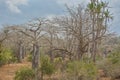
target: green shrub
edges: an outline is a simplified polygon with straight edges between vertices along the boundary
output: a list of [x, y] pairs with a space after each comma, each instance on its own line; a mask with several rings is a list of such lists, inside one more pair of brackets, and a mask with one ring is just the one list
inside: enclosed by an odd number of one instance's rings
[[43, 56], [41, 59], [41, 65], [40, 69], [44, 76], [46, 73], [46, 75], [50, 75], [53, 74], [55, 69], [54, 70], [54, 65], [50, 62], [50, 58], [47, 56]]
[[[80, 61], [72, 61], [74, 62], [69, 62], [67, 65], [67, 70], [66, 70], [68, 74], [70, 74], [68, 78], [71, 80], [74, 79], [77, 80], [95, 80], [97, 76], [97, 70], [96, 66], [92, 63], [87, 63]], [[71, 78], [72, 78], [73, 79], [71, 79]]]
[[17, 61], [17, 60], [13, 55], [12, 51], [9, 49], [3, 49], [1, 53], [0, 54], [0, 66], [4, 65], [5, 64]]
[[120, 62], [120, 52], [113, 52], [115, 53], [111, 53], [108, 57], [109, 60], [114, 64], [119, 64]]
[[34, 80], [35, 78], [35, 74], [34, 70], [31, 70], [33, 69], [26, 67], [24, 67], [22, 68], [16, 72], [14, 80]]
[[39, 72], [41, 72], [41, 80], [44, 80], [44, 76], [46, 75], [51, 76], [54, 72], [55, 71], [54, 66], [50, 61], [50, 60], [49, 56], [45, 55], [41, 55], [41, 56], [40, 60], [41, 58], [40, 62], [41, 64], [40, 65]]

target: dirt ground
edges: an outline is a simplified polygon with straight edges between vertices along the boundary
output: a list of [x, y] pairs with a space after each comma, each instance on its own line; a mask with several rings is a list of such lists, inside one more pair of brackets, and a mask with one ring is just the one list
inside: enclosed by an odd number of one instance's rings
[[0, 68], [0, 80], [13, 80], [15, 75], [15, 72], [21, 68], [22, 67], [31, 66], [31, 63], [27, 62], [23, 62], [25, 63], [19, 63], [9, 64], [8, 66], [8, 64], [1, 67]]

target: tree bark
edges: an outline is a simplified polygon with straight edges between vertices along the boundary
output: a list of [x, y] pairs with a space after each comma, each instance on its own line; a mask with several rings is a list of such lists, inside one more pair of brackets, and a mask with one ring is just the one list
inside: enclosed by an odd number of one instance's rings
[[33, 52], [32, 65], [33, 70], [34, 69], [38, 68], [40, 59], [39, 47], [37, 43], [33, 45]]

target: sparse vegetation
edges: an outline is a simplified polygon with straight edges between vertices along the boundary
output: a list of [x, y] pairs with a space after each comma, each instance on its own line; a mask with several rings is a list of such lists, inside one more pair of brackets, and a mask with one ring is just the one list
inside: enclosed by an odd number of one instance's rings
[[104, 72], [104, 76], [109, 77], [110, 77], [114, 80], [118, 78], [119, 80], [120, 74], [120, 53], [113, 53], [109, 55], [108, 58], [107, 58], [104, 60], [98, 65], [99, 69], [102, 69]]
[[[68, 63], [68, 65], [67, 65], [67, 71], [69, 75], [68, 77], [70, 80], [75, 79], [75, 80], [88, 80], [89, 79], [89, 80], [96, 80], [97, 79], [97, 67], [94, 65], [94, 63], [86, 63], [81, 61], [73, 61], [73, 62]], [[70, 77], [70, 78], [69, 78]], [[72, 78], [72, 79], [71, 78]]]
[[[109, 21], [114, 19], [109, 9], [109, 5], [108, 3], [101, 0], [90, 0], [87, 5], [84, 6], [80, 4], [76, 7], [70, 7], [66, 5], [67, 11], [67, 15], [54, 17], [49, 19], [50, 18], [36, 18], [24, 24], [14, 25], [7, 25], [1, 30], [0, 31], [0, 68], [6, 67], [7, 64], [10, 64], [10, 66], [15, 64], [19, 64], [20, 68], [22, 63], [31, 64], [30, 66], [23, 67], [18, 70], [18, 68], [13, 72], [9, 73], [14, 75], [14, 80], [102, 80], [101, 78], [109, 77], [112, 79], [110, 80], [120, 79], [120, 37], [111, 33], [107, 33], [109, 32], [108, 26], [109, 28]], [[100, 72], [98, 71], [102, 71], [102, 77]], [[5, 70], [7, 71], [9, 72], [9, 70]]]

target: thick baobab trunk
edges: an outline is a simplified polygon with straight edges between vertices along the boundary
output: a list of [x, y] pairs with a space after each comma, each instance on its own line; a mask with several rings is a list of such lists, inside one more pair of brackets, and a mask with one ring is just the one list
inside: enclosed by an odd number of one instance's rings
[[19, 46], [19, 56], [18, 57], [20, 63], [22, 61], [22, 57], [23, 51], [21, 44]]
[[24, 54], [24, 50], [22, 42], [21, 41], [18, 45], [18, 53], [17, 58], [18, 56], [18, 61], [21, 62], [23, 58]]
[[32, 60], [32, 67], [35, 71], [35, 80], [39, 80], [39, 74], [38, 76], [39, 72], [38, 71], [39, 65], [40, 61], [39, 63], [40, 59], [39, 47], [37, 43], [36, 43], [34, 44], [33, 45], [33, 51], [32, 55], [33, 53]]
[[77, 60], [81, 60], [84, 53], [83, 46], [82, 48], [83, 44], [82, 40], [80, 40], [79, 43], [77, 50], [77, 56], [76, 54]]
[[96, 40], [93, 44], [93, 49], [92, 56], [93, 62], [96, 62], [96, 57], [97, 47], [97, 43]]
[[[54, 60], [54, 56], [52, 51], [49, 52], [50, 57], [50, 61], [53, 62]], [[52, 50], [51, 48], [50, 50]]]
[[26, 49], [24, 45], [22, 48], [22, 58], [23, 60], [26, 55]]
[[40, 53], [39, 52], [39, 46], [36, 44], [34, 44], [33, 47], [33, 52], [32, 65], [33, 70], [34, 69], [38, 68], [39, 64]]
[[53, 50], [52, 52], [53, 48], [53, 35], [50, 31], [50, 37], [51, 35], [50, 39], [51, 43], [50, 41], [50, 61], [53, 62], [54, 60]]

